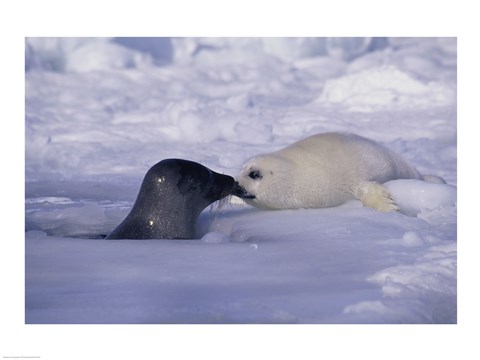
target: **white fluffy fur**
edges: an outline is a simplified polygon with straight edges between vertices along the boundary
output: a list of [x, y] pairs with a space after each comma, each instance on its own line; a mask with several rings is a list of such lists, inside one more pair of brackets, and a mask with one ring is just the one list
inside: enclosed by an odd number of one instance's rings
[[[306, 138], [276, 152], [258, 156], [246, 162], [237, 178], [238, 182], [251, 194], [256, 198], [246, 201], [257, 207], [269, 209], [316, 208], [336, 206], [355, 198], [361, 200], [364, 205], [382, 211], [388, 211], [397, 209], [387, 189], [380, 184], [395, 179], [423, 179], [416, 169], [410, 165], [398, 155], [385, 147], [358, 135], [337, 133], [323, 133]], [[260, 177], [252, 179], [249, 175], [256, 171]]]

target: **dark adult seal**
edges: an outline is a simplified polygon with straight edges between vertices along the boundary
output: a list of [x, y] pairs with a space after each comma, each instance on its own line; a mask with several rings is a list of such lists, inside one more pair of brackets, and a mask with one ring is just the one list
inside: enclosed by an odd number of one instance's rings
[[181, 159], [167, 159], [161, 161], [149, 169], [145, 176], [136, 200], [130, 212], [122, 222], [105, 239], [190, 239], [195, 237], [195, 227], [199, 214], [210, 204], [229, 195], [240, 195], [243, 190], [238, 185], [231, 176], [217, 173], [202, 165], [195, 162]]

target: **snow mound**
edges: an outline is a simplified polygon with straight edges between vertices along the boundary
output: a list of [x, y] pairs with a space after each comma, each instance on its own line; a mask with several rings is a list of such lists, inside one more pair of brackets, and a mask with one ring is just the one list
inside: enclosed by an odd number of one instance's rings
[[400, 108], [409, 108], [451, 105], [455, 100], [455, 92], [443, 83], [437, 82], [423, 82], [415, 78], [393, 66], [389, 65], [365, 70], [335, 79], [328, 80], [321, 95], [317, 101], [321, 103], [342, 105], [351, 111], [373, 111], [384, 107]]
[[142, 37], [137, 40], [137, 48], [129, 42], [120, 39], [115, 42], [110, 38], [73, 38], [27, 38], [25, 46], [25, 66], [27, 71], [34, 69], [61, 72], [83, 73], [93, 71], [110, 70], [148, 66], [154, 63], [152, 53], [139, 51], [138, 48], [142, 49]]
[[400, 207], [400, 211], [410, 216], [416, 216], [422, 213], [430, 212], [444, 208], [452, 208], [456, 207], [457, 199], [457, 194], [456, 187], [451, 185], [445, 184], [434, 183], [413, 179], [403, 179], [390, 181], [384, 184], [390, 192], [395, 202]]
[[147, 55], [110, 42], [90, 42], [72, 51], [66, 59], [65, 70], [71, 72], [75, 72], [79, 73], [86, 72], [113, 69], [135, 68], [152, 64], [151, 57]]

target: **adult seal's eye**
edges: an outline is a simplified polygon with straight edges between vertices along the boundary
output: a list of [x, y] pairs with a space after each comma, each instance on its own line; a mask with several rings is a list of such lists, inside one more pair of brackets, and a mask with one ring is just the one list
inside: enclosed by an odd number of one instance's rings
[[250, 178], [255, 180], [260, 179], [262, 178], [262, 174], [261, 176], [260, 172], [256, 171], [251, 171], [248, 175]]

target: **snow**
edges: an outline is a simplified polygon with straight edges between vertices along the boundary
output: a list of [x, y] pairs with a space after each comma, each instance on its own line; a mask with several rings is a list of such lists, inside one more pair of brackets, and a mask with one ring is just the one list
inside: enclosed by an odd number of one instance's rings
[[456, 187], [447, 184], [431, 183], [413, 179], [406, 180], [395, 180], [387, 182], [385, 185], [394, 199], [396, 204], [400, 207], [400, 211], [408, 215], [421, 217], [421, 213], [431, 212], [435, 210], [448, 209], [455, 211], [456, 203]]
[[425, 83], [413, 78], [406, 73], [392, 66], [387, 66], [362, 71], [336, 79], [328, 80], [326, 83], [319, 101], [332, 104], [339, 103], [352, 110], [361, 111], [375, 111], [378, 107], [385, 108], [398, 108], [443, 106], [455, 105], [455, 92], [452, 87], [433, 81]]
[[[25, 76], [25, 181], [26, 323], [457, 323], [457, 235], [456, 40], [452, 38], [355, 38], [27, 38]], [[378, 213], [353, 200], [337, 208], [261, 211], [229, 198], [203, 211], [198, 224], [198, 240], [106, 241], [101, 239], [128, 214], [146, 170], [163, 158], [178, 157], [200, 162], [213, 170], [235, 176], [245, 160], [260, 153], [273, 151], [301, 138], [324, 131], [347, 131], [371, 138], [401, 154], [423, 174], [442, 176], [447, 184], [398, 179], [387, 184], [401, 210], [395, 213]]]

